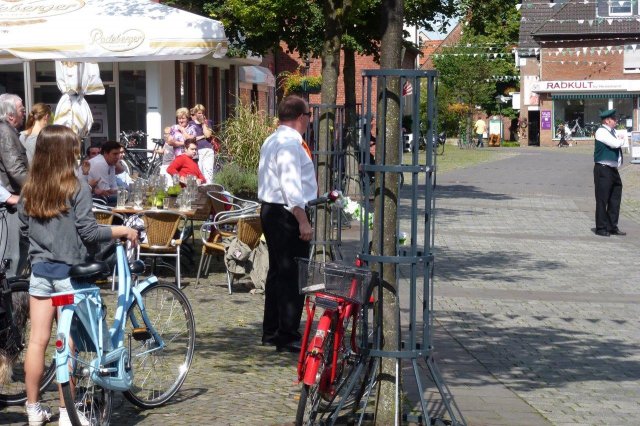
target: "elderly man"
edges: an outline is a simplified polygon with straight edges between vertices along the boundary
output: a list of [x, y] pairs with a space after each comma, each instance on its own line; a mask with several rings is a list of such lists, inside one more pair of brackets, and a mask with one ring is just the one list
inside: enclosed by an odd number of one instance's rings
[[260, 217], [269, 253], [269, 269], [266, 281], [262, 344], [275, 345], [278, 351], [299, 352], [299, 328], [304, 301], [304, 296], [299, 294], [296, 257], [307, 257], [310, 249], [309, 242], [312, 237], [312, 229], [305, 210], [307, 202], [317, 197], [318, 190], [313, 162], [304, 147], [302, 136], [308, 126], [310, 117], [309, 106], [305, 100], [297, 96], [289, 96], [282, 100], [278, 108], [279, 125], [274, 133], [267, 138], [261, 147], [258, 174], [258, 196], [262, 203]]
[[596, 235], [607, 237], [611, 235], [618, 235], [622, 236], [627, 234], [618, 228], [618, 221], [621, 201], [622, 183], [618, 170], [622, 163], [622, 152], [621, 147], [624, 141], [616, 136], [615, 129], [617, 121], [615, 108], [601, 112], [602, 127], [598, 128], [595, 134], [594, 159], [594, 181], [596, 205], [595, 219], [596, 223]]
[[[19, 139], [18, 128], [24, 123], [25, 111], [22, 100], [19, 96], [12, 94], [1, 94], [0, 99], [0, 185], [11, 194], [18, 196], [26, 180], [28, 171], [26, 152]], [[27, 261], [28, 242], [19, 236], [19, 220], [15, 210], [9, 209], [6, 216], [6, 228], [4, 235], [7, 239], [0, 241], [0, 251], [6, 259], [10, 260], [7, 276], [11, 277], [21, 273]], [[8, 200], [16, 200], [9, 196]]]
[[117, 190], [118, 188], [116, 176], [116, 165], [120, 159], [121, 145], [115, 141], [106, 141], [101, 148], [101, 154], [89, 160], [90, 167], [88, 175], [88, 181], [97, 181], [92, 194], [105, 198], [108, 204], [115, 205], [117, 197]]

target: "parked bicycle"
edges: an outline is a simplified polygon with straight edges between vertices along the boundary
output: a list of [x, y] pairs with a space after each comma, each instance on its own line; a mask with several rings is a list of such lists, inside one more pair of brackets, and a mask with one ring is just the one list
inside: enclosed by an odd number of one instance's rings
[[[370, 292], [376, 275], [364, 267], [359, 258], [356, 266], [330, 262], [324, 263], [298, 258], [299, 286], [301, 294], [308, 294], [304, 304], [307, 315], [298, 362], [298, 380], [303, 383], [296, 416], [296, 425], [333, 424], [342, 409], [348, 408], [354, 411], [361, 407], [359, 403], [365, 395], [369, 395], [373, 386], [373, 374], [377, 362], [366, 357], [366, 352], [370, 345], [370, 339], [379, 333], [368, 333], [369, 306], [373, 306]], [[325, 203], [339, 203], [340, 195], [334, 191], [326, 197], [321, 197], [308, 203], [312, 206]], [[322, 313], [316, 322], [316, 311]], [[315, 324], [315, 332], [311, 332]]]
[[474, 141], [472, 140], [471, 135], [468, 134], [466, 129], [464, 125], [459, 128], [458, 147], [461, 149], [475, 149], [476, 145]]
[[137, 275], [144, 271], [144, 264], [138, 260], [129, 265], [123, 244], [116, 241], [118, 294], [114, 320], [109, 329], [106, 323], [106, 308], [102, 301], [99, 288], [91, 284], [98, 278], [112, 274], [105, 262], [94, 262], [71, 267], [70, 276], [81, 288], [74, 291], [52, 294], [52, 304], [61, 308], [55, 345], [56, 375], [72, 425], [80, 426], [84, 417], [93, 425], [109, 424], [111, 412], [112, 391], [121, 391], [128, 400], [142, 408], [153, 408], [165, 404], [179, 390], [187, 376], [193, 357], [195, 341], [195, 321], [190, 303], [182, 291], [173, 285], [160, 283], [154, 275], [138, 282]]
[[[364, 348], [368, 347], [367, 342], [369, 334], [361, 306], [368, 299], [370, 288], [374, 275], [369, 269], [336, 263], [325, 263], [312, 261], [308, 259], [297, 259], [299, 267], [299, 284], [301, 293], [310, 293], [305, 302], [307, 320], [301, 342], [301, 350], [298, 362], [298, 380], [303, 383], [296, 418], [296, 425], [322, 424], [329, 419], [331, 423], [335, 421], [341, 409], [346, 408], [356, 409], [369, 381], [371, 366], [367, 368]], [[323, 309], [318, 321], [315, 333], [311, 335], [317, 308]], [[353, 376], [360, 380], [352, 381]]]
[[152, 140], [154, 147], [149, 150], [146, 146], [147, 134], [141, 131], [122, 131], [120, 134], [120, 142], [125, 148], [125, 155], [124, 159], [125, 163], [128, 168], [127, 172], [131, 175], [136, 172], [142, 178], [147, 179], [151, 176], [158, 173], [162, 162], [163, 147], [165, 142], [163, 139], [159, 139], [153, 138]]
[[[24, 358], [31, 328], [29, 316], [29, 280], [21, 277], [7, 278], [5, 261], [0, 264], [0, 369], [0, 406], [9, 405], [23, 405], [26, 400]], [[44, 373], [40, 385], [40, 392], [44, 391], [52, 383], [55, 373], [55, 366], [53, 362], [53, 344], [55, 333], [52, 333], [45, 359], [51, 361], [43, 368]], [[6, 239], [6, 210], [5, 206], [0, 206], [1, 236]]]

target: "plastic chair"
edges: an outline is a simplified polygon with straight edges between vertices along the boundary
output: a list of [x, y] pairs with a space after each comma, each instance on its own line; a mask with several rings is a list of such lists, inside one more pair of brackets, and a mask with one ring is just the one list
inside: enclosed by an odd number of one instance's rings
[[185, 215], [171, 211], [158, 211], [148, 210], [137, 214], [144, 220], [146, 235], [146, 242], [142, 242], [138, 245], [137, 252], [137, 258], [144, 256], [153, 258], [153, 269], [155, 269], [156, 262], [156, 258], [161, 257], [171, 257], [175, 258], [175, 269], [168, 264], [163, 265], [175, 270], [177, 287], [181, 289], [180, 255], [180, 251], [182, 243], [182, 239], [176, 238], [176, 234], [179, 229], [184, 229], [188, 218]]

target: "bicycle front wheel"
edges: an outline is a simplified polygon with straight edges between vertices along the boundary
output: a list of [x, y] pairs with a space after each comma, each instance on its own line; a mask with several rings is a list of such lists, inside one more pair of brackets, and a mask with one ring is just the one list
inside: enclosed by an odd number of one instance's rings
[[442, 143], [438, 142], [437, 147], [437, 154], [439, 155], [443, 155], [445, 148], [445, 144], [443, 141]]
[[317, 415], [319, 411], [326, 411], [329, 407], [323, 401], [327, 396], [323, 397], [323, 390], [326, 391], [327, 383], [327, 378], [330, 377], [330, 368], [326, 367], [331, 365], [331, 356], [333, 345], [334, 332], [329, 332], [326, 339], [322, 342], [322, 357], [316, 375], [319, 379], [312, 385], [303, 384], [297, 410], [295, 424], [297, 426], [315, 424]]
[[108, 425], [110, 421], [112, 405], [112, 392], [97, 385], [92, 379], [93, 371], [92, 363], [97, 357], [95, 344], [90, 337], [78, 315], [74, 311], [69, 331], [70, 338], [67, 342], [70, 355], [69, 363], [70, 373], [70, 381], [60, 384], [63, 398], [71, 422], [74, 426], [91, 425]]
[[[3, 378], [0, 372], [0, 405], [22, 405], [26, 400], [26, 396], [24, 362], [31, 329], [29, 310], [29, 281], [21, 280], [10, 284], [12, 303], [12, 316], [18, 330], [17, 334], [8, 329], [4, 332], [0, 332], [1, 340], [5, 340], [0, 349], [0, 364], [4, 365], [5, 373]], [[45, 358], [44, 373], [40, 383], [40, 393], [44, 392], [51, 383], [55, 375], [55, 365], [53, 358], [55, 335], [55, 323], [52, 328], [50, 339], [45, 352]]]
[[[173, 285], [163, 283], [148, 287], [141, 293], [144, 300], [144, 308], [153, 329], [147, 333], [132, 329], [136, 326], [145, 327], [140, 307], [136, 301], [128, 311], [128, 333], [132, 334], [131, 360], [134, 379], [131, 389], [123, 394], [128, 400], [139, 407], [146, 409], [157, 407], [165, 403], [177, 393], [186, 378], [192, 361], [195, 343], [195, 321], [191, 305], [183, 292]], [[160, 348], [153, 336], [153, 330], [161, 337], [165, 346]]]

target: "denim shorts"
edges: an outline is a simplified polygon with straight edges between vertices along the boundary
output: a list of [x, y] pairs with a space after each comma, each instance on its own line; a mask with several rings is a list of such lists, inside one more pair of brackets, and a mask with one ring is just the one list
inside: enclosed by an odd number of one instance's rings
[[29, 295], [37, 297], [50, 297], [54, 293], [72, 291], [74, 288], [69, 278], [56, 279], [37, 276], [31, 273], [29, 289]]

